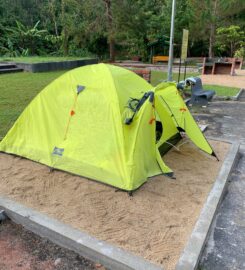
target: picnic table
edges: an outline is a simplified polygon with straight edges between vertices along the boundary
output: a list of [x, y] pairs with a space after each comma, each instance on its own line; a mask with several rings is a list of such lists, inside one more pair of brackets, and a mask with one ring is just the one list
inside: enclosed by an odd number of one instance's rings
[[203, 75], [210, 74], [214, 75], [215, 74], [230, 74], [231, 76], [235, 75], [235, 69], [241, 69], [242, 64], [243, 60], [242, 58], [204, 58], [203, 63], [202, 73]]

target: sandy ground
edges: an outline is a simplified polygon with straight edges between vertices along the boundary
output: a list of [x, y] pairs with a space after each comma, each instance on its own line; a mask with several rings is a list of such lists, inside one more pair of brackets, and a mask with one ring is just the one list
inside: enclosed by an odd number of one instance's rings
[[240, 88], [244, 88], [245, 90], [245, 70], [235, 70], [236, 74], [235, 76], [225, 75], [202, 75], [201, 77], [203, 84], [207, 84], [220, 85], [234, 87]]
[[69, 224], [98, 238], [104, 240], [144, 257], [152, 262], [163, 265], [168, 270], [173, 269], [192, 231], [198, 216], [221, 166], [230, 145], [220, 142], [211, 142], [221, 161], [219, 162], [199, 151], [190, 143], [184, 144], [179, 152], [172, 150], [164, 156], [164, 160], [175, 172], [177, 179], [172, 180], [163, 176], [158, 176], [151, 179], [130, 197], [126, 192], [115, 192], [114, 188], [67, 173], [59, 171], [50, 172], [48, 167], [22, 158], [0, 153], [0, 177], [1, 193], [15, 200]]

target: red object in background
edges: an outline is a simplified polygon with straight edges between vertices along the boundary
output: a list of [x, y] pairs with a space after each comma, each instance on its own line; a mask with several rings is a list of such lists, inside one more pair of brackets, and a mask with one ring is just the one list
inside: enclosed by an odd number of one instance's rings
[[75, 111], [73, 110], [71, 110], [70, 114], [72, 117], [75, 113]]

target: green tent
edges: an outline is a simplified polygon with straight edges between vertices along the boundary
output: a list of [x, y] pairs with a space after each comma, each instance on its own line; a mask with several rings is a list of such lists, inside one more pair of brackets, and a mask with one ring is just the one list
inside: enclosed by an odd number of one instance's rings
[[[179, 94], [174, 83], [162, 83], [155, 88], [133, 72], [116, 66], [104, 64], [96, 64], [75, 69], [66, 73], [54, 81], [38, 94], [21, 115], [7, 134], [0, 144], [0, 151], [18, 155], [47, 165], [51, 167], [66, 171], [92, 179], [129, 191], [136, 189], [144, 183], [148, 177], [164, 173], [171, 176], [172, 170], [163, 162], [159, 150], [162, 144], [169, 140], [177, 134], [185, 132], [197, 147], [209, 154], [215, 154], [204, 137]], [[162, 123], [163, 131], [156, 144], [156, 119]]]

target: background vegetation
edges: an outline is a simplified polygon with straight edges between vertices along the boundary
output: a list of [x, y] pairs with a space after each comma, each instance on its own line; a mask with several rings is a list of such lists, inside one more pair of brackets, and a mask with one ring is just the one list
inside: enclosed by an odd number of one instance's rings
[[[170, 27], [171, 6], [172, 0], [17, 0], [0, 0], [0, 56], [12, 57], [33, 55], [74, 56], [80, 57], [94, 55], [102, 59], [127, 58], [138, 55], [146, 60], [149, 54], [147, 44], [160, 37], [169, 35]], [[177, 7], [175, 25], [175, 57], [179, 56], [183, 28], [190, 29], [189, 56], [244, 56], [245, 0], [177, 0]]]

